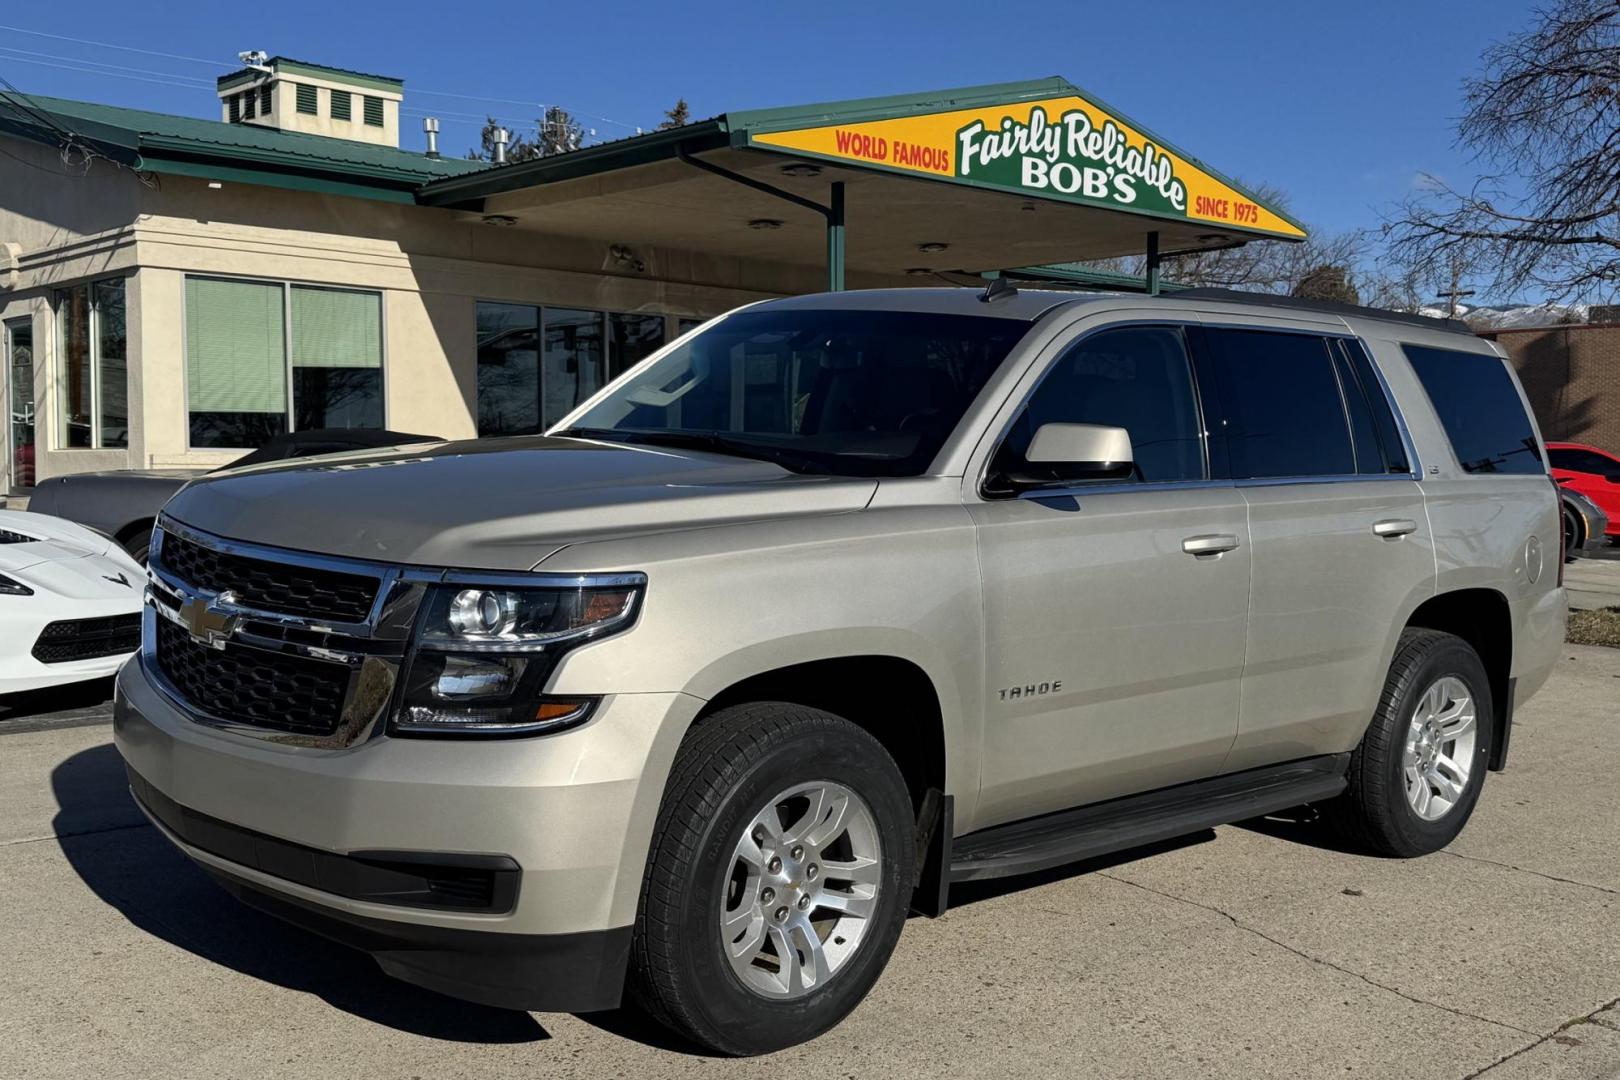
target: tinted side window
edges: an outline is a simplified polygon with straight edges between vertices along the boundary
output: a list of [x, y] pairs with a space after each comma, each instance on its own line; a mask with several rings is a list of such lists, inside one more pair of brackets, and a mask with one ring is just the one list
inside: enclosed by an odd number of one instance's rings
[[1387, 469], [1392, 473], [1409, 473], [1412, 467], [1408, 460], [1402, 435], [1389, 402], [1366, 350], [1359, 341], [1339, 339], [1338, 345], [1342, 354], [1348, 358], [1351, 370], [1368, 403]]
[[1348, 475], [1356, 472], [1352, 439], [1328, 341], [1314, 335], [1208, 328], [1200, 335], [1203, 343], [1198, 359], [1200, 382], [1207, 388], [1206, 407], [1212, 437], [1223, 440], [1232, 479]]
[[1471, 473], [1544, 474], [1545, 470], [1531, 424], [1504, 363], [1497, 356], [1409, 345], [1402, 347], [1436, 411], [1462, 468]]
[[1203, 479], [1205, 472], [1197, 403], [1181, 330], [1171, 327], [1130, 327], [1099, 332], [1083, 339], [1053, 364], [1009, 432], [992, 465], [992, 473], [1003, 473], [1019, 465], [1037, 429], [1045, 423], [1084, 423], [1126, 428], [1130, 436], [1139, 480], [1147, 483]]
[[1598, 454], [1583, 450], [1550, 448], [1547, 453], [1552, 466], [1563, 470], [1592, 473], [1603, 475], [1620, 472], [1620, 465]]
[[1386, 470], [1383, 452], [1374, 423], [1371, 405], [1364, 389], [1356, 377], [1338, 343], [1334, 342], [1330, 347], [1344, 400], [1351, 433], [1355, 460], [1355, 471], [1359, 474], [1383, 474]]

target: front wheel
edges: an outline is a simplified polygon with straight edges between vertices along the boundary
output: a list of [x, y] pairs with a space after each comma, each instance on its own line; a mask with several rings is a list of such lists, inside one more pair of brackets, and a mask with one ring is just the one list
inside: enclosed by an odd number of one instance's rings
[[632, 952], [631, 995], [663, 1024], [709, 1048], [732, 1055], [759, 1054], [807, 1041], [830, 1029], [859, 1004], [883, 970], [903, 926], [915, 873], [912, 805], [903, 778], [884, 746], [861, 728], [832, 714], [787, 703], [753, 703], [719, 711], [690, 732], [677, 757], [664, 798], [644, 877]]
[[1323, 809], [1326, 817], [1352, 842], [1382, 854], [1407, 858], [1443, 849], [1461, 831], [1479, 798], [1491, 750], [1493, 706], [1488, 677], [1476, 651], [1461, 638], [1434, 630], [1408, 629], [1401, 636], [1375, 716], [1350, 761], [1347, 790]]

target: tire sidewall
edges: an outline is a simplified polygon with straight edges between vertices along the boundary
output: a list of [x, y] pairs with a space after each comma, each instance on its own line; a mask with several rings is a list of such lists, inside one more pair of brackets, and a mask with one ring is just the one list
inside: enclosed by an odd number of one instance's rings
[[[909, 908], [914, 861], [911, 802], [899, 773], [885, 755], [875, 761], [874, 746], [845, 733], [824, 731], [783, 740], [750, 766], [721, 799], [719, 809], [705, 825], [678, 916], [681, 967], [691, 979], [692, 1003], [704, 1024], [744, 1053], [766, 1052], [808, 1040], [834, 1026], [865, 997], [888, 961]], [[826, 987], [795, 1000], [776, 1001], [748, 989], [737, 976], [723, 952], [717, 919], [735, 848], [744, 828], [769, 800], [788, 787], [816, 781], [831, 781], [851, 788], [867, 803], [877, 824], [884, 872], [879, 887], [879, 908], [857, 953], [830, 979]]]
[[[1480, 797], [1489, 761], [1494, 731], [1494, 709], [1488, 677], [1476, 653], [1462, 641], [1452, 640], [1428, 651], [1407, 674], [1389, 721], [1393, 726], [1389, 758], [1384, 764], [1388, 793], [1392, 802], [1390, 819], [1403, 845], [1415, 853], [1433, 852], [1447, 845], [1463, 829]], [[1461, 800], [1439, 820], [1427, 821], [1418, 816], [1407, 800], [1403, 762], [1404, 748], [1411, 717], [1424, 693], [1437, 681], [1448, 676], [1460, 679], [1469, 690], [1476, 709], [1476, 738], [1468, 779]]]

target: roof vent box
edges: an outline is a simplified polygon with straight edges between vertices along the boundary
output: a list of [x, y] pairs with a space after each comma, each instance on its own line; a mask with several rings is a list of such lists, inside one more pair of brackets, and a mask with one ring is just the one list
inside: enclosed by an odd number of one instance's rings
[[399, 110], [403, 97], [403, 80], [274, 56], [217, 79], [222, 121], [257, 125], [322, 136], [353, 140], [399, 148]]

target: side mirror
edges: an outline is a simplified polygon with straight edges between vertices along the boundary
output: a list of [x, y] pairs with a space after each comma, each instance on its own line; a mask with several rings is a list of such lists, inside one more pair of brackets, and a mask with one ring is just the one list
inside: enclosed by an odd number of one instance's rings
[[1064, 486], [1068, 483], [1129, 478], [1137, 473], [1129, 432], [1123, 428], [1092, 424], [1048, 423], [1038, 428], [1024, 455], [1023, 463], [1008, 469], [1003, 480], [1017, 491]]

